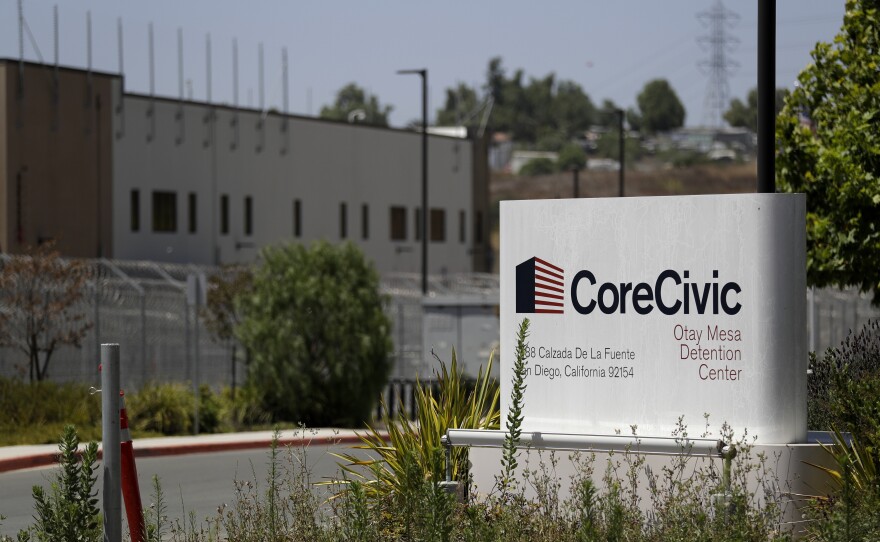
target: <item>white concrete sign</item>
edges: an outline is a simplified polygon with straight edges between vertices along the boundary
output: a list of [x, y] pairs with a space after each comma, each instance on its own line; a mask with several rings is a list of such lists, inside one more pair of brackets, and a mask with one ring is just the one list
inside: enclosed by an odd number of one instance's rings
[[501, 202], [501, 362], [502, 412], [506, 414], [510, 393], [517, 328], [524, 317], [530, 320], [523, 430], [596, 434], [630, 433], [633, 424], [641, 436], [670, 436], [682, 415], [692, 437], [700, 435], [706, 413], [715, 431], [725, 420], [739, 433], [746, 430], [762, 444], [804, 442], [806, 437], [805, 196], [785, 194], [748, 194], [742, 195], [522, 201]]

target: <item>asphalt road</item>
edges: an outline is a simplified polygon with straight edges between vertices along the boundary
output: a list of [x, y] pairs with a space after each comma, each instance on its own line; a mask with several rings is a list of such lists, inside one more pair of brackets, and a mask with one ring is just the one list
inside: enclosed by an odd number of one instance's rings
[[[147, 507], [154, 502], [153, 476], [158, 475], [164, 497], [169, 521], [188, 518], [193, 511], [198, 521], [216, 516], [219, 507], [225, 504], [230, 507], [236, 499], [236, 481], [255, 483], [260, 492], [265, 491], [268, 460], [268, 449], [251, 450], [143, 458], [136, 460], [143, 507]], [[48, 467], [0, 474], [0, 515], [7, 516], [0, 526], [0, 534], [15, 535], [20, 529], [32, 524], [34, 511], [31, 489], [35, 484], [48, 487], [58, 467]], [[349, 445], [312, 444], [304, 449], [305, 465], [309, 475], [309, 483], [337, 477], [337, 459], [329, 453], [351, 451]], [[288, 471], [301, 469], [303, 464], [286, 449], [279, 449], [282, 468]], [[99, 466], [99, 479], [95, 486], [100, 491], [102, 484]], [[325, 488], [312, 489], [324, 497]], [[296, 447], [297, 452], [304, 450]]]

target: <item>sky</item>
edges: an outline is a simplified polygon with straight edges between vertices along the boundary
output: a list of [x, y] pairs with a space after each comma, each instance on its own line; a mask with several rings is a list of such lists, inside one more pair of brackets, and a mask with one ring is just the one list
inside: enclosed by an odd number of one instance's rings
[[[316, 116], [346, 83], [355, 82], [393, 108], [390, 124], [399, 127], [422, 117], [419, 77], [396, 75], [397, 69], [428, 69], [429, 116], [433, 119], [449, 88], [460, 82], [482, 88], [490, 58], [500, 56], [509, 75], [521, 68], [527, 79], [554, 73], [557, 79], [577, 81], [598, 106], [607, 97], [622, 107], [633, 107], [643, 84], [658, 77], [667, 79], [687, 109], [686, 125], [703, 125], [710, 117], [705, 106], [709, 77], [699, 64], [711, 55], [698, 39], [711, 33], [697, 15], [712, 8], [717, 0], [434, 0], [248, 0], [121, 0], [22, 0], [25, 21], [24, 54], [26, 60], [54, 62], [53, 7], [58, 4], [60, 65], [83, 68], [88, 65], [86, 18], [92, 13], [92, 68], [119, 74], [118, 19], [123, 27], [123, 57], [126, 92], [150, 93], [148, 25], [154, 23], [155, 94], [173, 97], [179, 96], [178, 29], [183, 31], [184, 96], [201, 101], [207, 98], [206, 35], [212, 36], [212, 102], [233, 104], [232, 41], [237, 38], [239, 57], [239, 106], [260, 107], [258, 45], [264, 44], [264, 107], [282, 109], [282, 49], [287, 48], [289, 71], [289, 113]], [[810, 52], [817, 41], [832, 41], [842, 23], [846, 0], [777, 0], [777, 87], [792, 87], [799, 72], [810, 62]], [[744, 98], [757, 81], [757, 0], [724, 0], [724, 7], [738, 16], [725, 27], [725, 34], [735, 40], [725, 57], [737, 64], [728, 77], [730, 98]], [[0, 0], [0, 57], [19, 58], [18, 0]]]

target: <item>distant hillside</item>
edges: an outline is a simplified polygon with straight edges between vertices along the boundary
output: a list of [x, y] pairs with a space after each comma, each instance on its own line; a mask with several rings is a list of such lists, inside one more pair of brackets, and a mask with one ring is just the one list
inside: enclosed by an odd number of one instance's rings
[[[686, 167], [645, 171], [626, 170], [625, 175], [625, 196], [691, 195], [699, 194], [746, 193], [755, 191], [757, 175], [755, 161], [741, 164], [709, 164]], [[573, 192], [572, 173], [566, 173], [529, 177], [493, 173], [490, 185], [490, 197], [493, 202], [511, 199], [571, 198]], [[614, 171], [580, 171], [580, 197], [614, 197], [618, 195], [618, 173]]]
[[[739, 164], [710, 164], [668, 169], [656, 169], [649, 171], [625, 171], [625, 195], [630, 196], [648, 196], [747, 193], [756, 191], [757, 177], [756, 162]], [[493, 208], [491, 243], [494, 255], [492, 271], [498, 273], [498, 202], [502, 200], [568, 198], [572, 197], [572, 173], [563, 173], [531, 177], [493, 173], [490, 183], [490, 196]], [[580, 194], [581, 198], [604, 197], [616, 197], [618, 193], [618, 173], [614, 171], [580, 171]]]

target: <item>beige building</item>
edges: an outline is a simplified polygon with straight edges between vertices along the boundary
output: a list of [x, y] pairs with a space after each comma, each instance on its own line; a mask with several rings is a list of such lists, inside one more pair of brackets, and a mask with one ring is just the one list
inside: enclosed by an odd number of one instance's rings
[[[76, 256], [215, 264], [254, 260], [260, 247], [277, 242], [350, 241], [360, 246], [381, 272], [420, 270], [421, 135], [412, 131], [372, 127], [220, 105], [123, 93], [121, 76], [0, 59], [0, 251], [16, 253], [48, 239], [56, 239], [63, 253]], [[481, 271], [489, 269], [487, 148], [484, 140], [429, 135], [429, 269], [430, 273]]]

